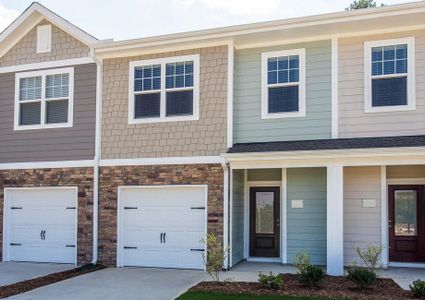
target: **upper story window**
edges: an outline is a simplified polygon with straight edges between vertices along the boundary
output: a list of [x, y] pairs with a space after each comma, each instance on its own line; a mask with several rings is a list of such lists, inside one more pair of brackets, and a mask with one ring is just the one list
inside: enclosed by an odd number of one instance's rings
[[50, 52], [51, 50], [51, 25], [49, 24], [47, 25], [41, 25], [37, 27], [37, 53], [43, 53]]
[[73, 76], [74, 72], [73, 68], [58, 69], [38, 71], [22, 73], [16, 73], [15, 78], [15, 122], [14, 126], [15, 130], [68, 127], [72, 127], [73, 99]]
[[291, 50], [262, 53], [262, 119], [293, 117], [302, 117], [306, 115], [305, 84], [305, 49], [297, 49]]
[[191, 55], [189, 56], [169, 57], [165, 58], [133, 62], [130, 62], [129, 69], [130, 82], [129, 87], [129, 123], [143, 123], [196, 120], [199, 119], [199, 55]]
[[392, 111], [415, 110], [415, 43], [414, 38], [405, 38], [405, 39], [365, 42], [365, 112], [381, 112]]

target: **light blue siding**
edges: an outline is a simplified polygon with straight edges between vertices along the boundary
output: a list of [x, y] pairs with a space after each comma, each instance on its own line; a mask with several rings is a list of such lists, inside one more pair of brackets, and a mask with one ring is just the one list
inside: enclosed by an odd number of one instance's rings
[[[288, 245], [287, 249], [288, 259], [288, 263], [292, 263], [294, 255], [299, 252], [306, 251], [310, 254], [312, 263], [319, 265], [326, 265], [326, 259], [326, 191], [327, 187], [326, 176], [326, 168], [298, 168], [294, 169], [287, 169], [287, 239]], [[300, 209], [293, 209], [291, 206], [291, 200], [304, 200], [304, 208]]]
[[236, 264], [244, 258], [244, 182], [245, 170], [233, 170], [233, 195], [232, 218], [232, 238], [231, 245], [232, 249], [231, 253], [232, 259], [232, 265]]
[[[308, 43], [251, 49], [236, 50], [235, 57], [234, 123], [234, 142], [239, 143], [318, 139], [331, 138], [331, 41], [320, 41]], [[261, 53], [266, 52], [291, 49], [306, 48], [306, 117], [284, 118], [261, 120]]]

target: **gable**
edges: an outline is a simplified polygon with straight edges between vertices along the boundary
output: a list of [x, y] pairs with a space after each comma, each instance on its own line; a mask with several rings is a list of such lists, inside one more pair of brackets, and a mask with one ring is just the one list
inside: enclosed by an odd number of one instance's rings
[[[32, 29], [17, 43], [4, 55], [0, 59], [0, 65], [1, 67], [35, 63], [45, 62], [49, 61], [69, 59], [85, 57], [89, 55], [90, 48], [72, 36], [46, 20], [42, 20]], [[37, 53], [37, 27], [41, 25], [46, 25], [51, 24], [51, 51], [44, 53]]]

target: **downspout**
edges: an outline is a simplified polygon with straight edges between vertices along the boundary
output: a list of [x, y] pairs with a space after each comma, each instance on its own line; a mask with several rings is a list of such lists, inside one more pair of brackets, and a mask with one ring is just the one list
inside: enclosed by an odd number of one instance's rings
[[101, 132], [102, 110], [102, 92], [103, 70], [103, 61], [95, 57], [93, 49], [91, 49], [90, 55], [94, 60], [96, 64], [97, 68], [96, 79], [96, 114], [95, 137], [95, 155], [94, 159], [93, 192], [93, 240], [92, 259], [91, 263], [96, 264], [98, 260], [98, 226], [99, 204], [99, 163], [101, 155]]
[[227, 255], [223, 263], [224, 263], [224, 269], [228, 270], [229, 268], [229, 256], [230, 254], [228, 250], [229, 248], [229, 192], [229, 172], [226, 160], [223, 158], [221, 159], [221, 163], [223, 170], [224, 181], [223, 184], [223, 228], [223, 248], [225, 252], [226, 250]]

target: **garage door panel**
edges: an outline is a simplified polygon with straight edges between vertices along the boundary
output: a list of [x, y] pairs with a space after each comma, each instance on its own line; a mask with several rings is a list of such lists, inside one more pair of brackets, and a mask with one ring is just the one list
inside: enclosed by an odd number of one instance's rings
[[8, 207], [4, 207], [7, 211], [7, 226], [9, 245], [8, 251], [9, 255], [9, 260], [16, 261], [51, 262], [62, 263], [75, 263], [76, 253], [76, 234], [77, 226], [76, 221], [77, 207], [77, 198], [76, 189], [62, 188], [43, 189], [45, 188], [23, 189], [18, 188], [7, 192], [7, 199]]
[[[174, 186], [176, 187], [152, 188], [133, 188], [121, 191], [120, 206], [121, 213], [120, 228], [121, 244], [133, 249], [123, 249], [122, 266], [135, 266], [181, 268], [203, 269], [202, 251], [190, 251], [193, 249], [198, 250], [203, 249], [204, 245], [201, 241], [205, 235], [205, 223], [206, 219], [205, 200], [206, 195], [204, 187]], [[166, 233], [164, 241], [161, 238], [161, 233]], [[138, 209], [124, 209], [130, 207]]]

